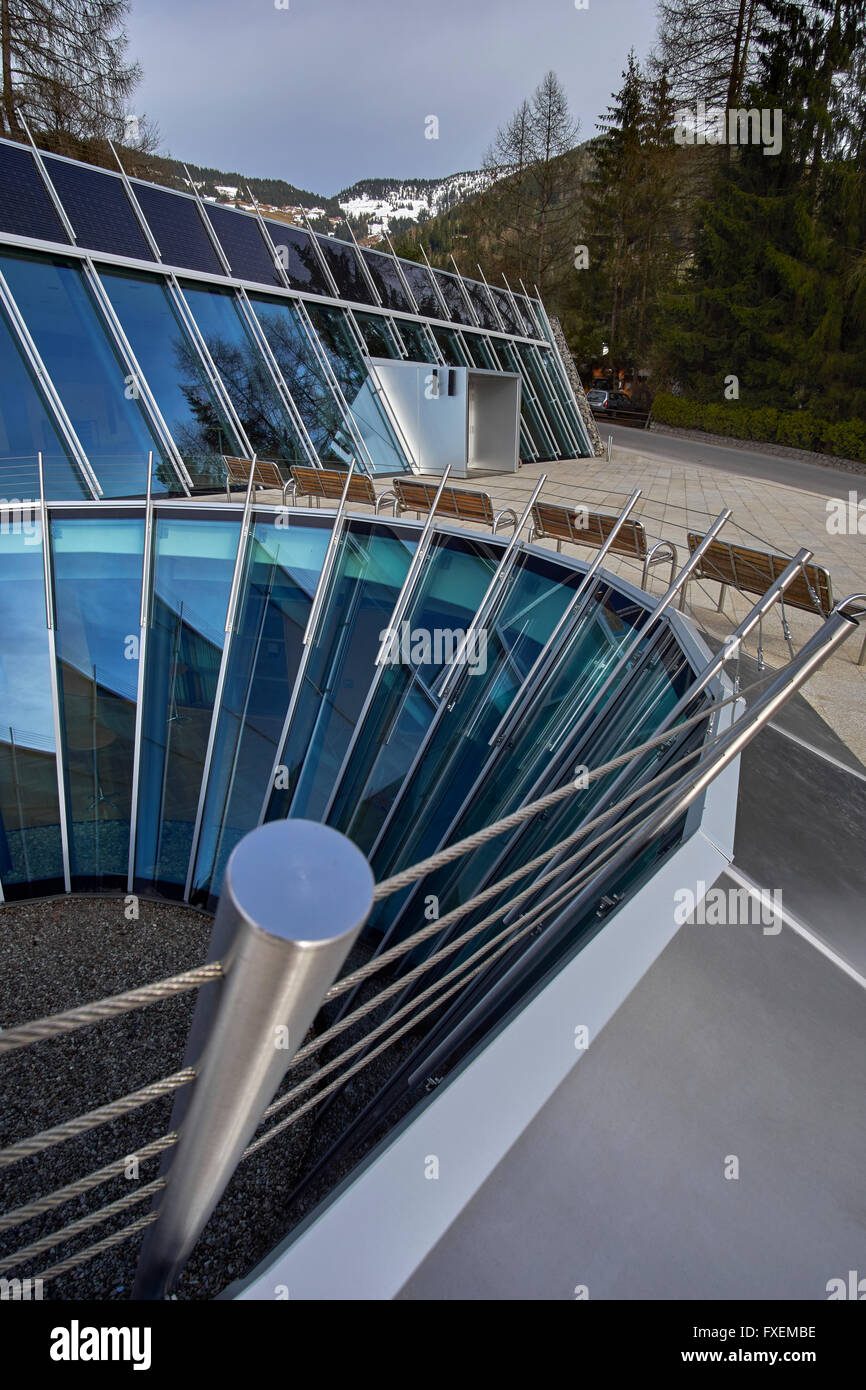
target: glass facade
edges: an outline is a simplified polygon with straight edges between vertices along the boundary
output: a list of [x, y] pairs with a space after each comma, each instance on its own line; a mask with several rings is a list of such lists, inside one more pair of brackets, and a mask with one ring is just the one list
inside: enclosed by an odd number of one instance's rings
[[147, 416], [133, 376], [110, 335], [87, 286], [82, 268], [76, 262], [2, 251], [0, 267], [71, 422], [107, 498], [146, 492], [146, 461], [150, 450], [154, 453], [154, 488], [165, 491], [176, 474]]
[[[0, 138], [0, 269], [5, 277], [0, 308], [0, 465], [8, 494], [34, 490], [36, 452], [44, 452], [47, 496], [55, 498], [142, 496], [147, 490], [147, 455], [154, 454], [154, 493], [221, 489], [227, 480], [223, 457], [251, 455], [280, 464], [345, 464], [354, 457], [370, 473], [408, 472], [414, 466], [367, 358], [385, 357], [519, 372], [523, 383], [520, 457], [538, 462], [592, 451], [541, 310], [521, 295], [333, 238], [137, 180], [128, 185], [115, 173], [48, 155], [41, 167], [30, 151]], [[263, 288], [251, 297], [277, 366], [252, 327], [243, 291], [228, 276]], [[58, 243], [58, 254], [3, 244], [3, 233]], [[52, 197], [60, 201], [76, 230], [78, 247], [71, 247]], [[349, 320], [347, 304], [368, 305]], [[40, 356], [52, 389], [41, 380]], [[465, 341], [442, 317], [462, 328]]]

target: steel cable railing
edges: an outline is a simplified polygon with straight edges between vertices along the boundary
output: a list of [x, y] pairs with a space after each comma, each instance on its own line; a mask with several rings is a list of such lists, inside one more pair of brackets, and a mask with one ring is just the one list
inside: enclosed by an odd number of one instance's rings
[[[570, 898], [655, 817], [647, 810], [695, 780], [693, 770], [672, 781], [673, 774], [710, 752], [728, 734], [717, 734], [665, 767], [657, 777], [630, 792], [543, 853], [371, 962], [338, 981], [324, 996], [324, 1003], [351, 989], [494, 898], [557, 857], [555, 869], [533, 881], [482, 920], [302, 1048], [291, 1061], [292, 1069], [389, 1000], [397, 990], [415, 983], [499, 920], [559, 878], [559, 886], [412, 1000], [268, 1107], [261, 1118], [270, 1119], [364, 1049], [364, 1056], [243, 1152], [247, 1157], [358, 1072], [483, 971]], [[217, 961], [177, 977], [0, 1034], [8, 1049], [85, 1026], [221, 977], [223, 970]], [[39, 1152], [187, 1084], [197, 1076], [194, 1068], [188, 1068], [96, 1110], [0, 1151], [0, 1166]], [[582, 790], [586, 782], [566, 785], [378, 885], [373, 896], [386, 897]], [[167, 1185], [161, 1178], [27, 1245], [0, 1262], [0, 1270], [11, 1268], [114, 1217]], [[671, 747], [686, 729], [699, 725], [766, 683], [758, 680], [745, 690], [706, 705], [699, 713], [588, 772], [590, 782], [664, 745]], [[30, 1220], [118, 1175], [125, 1160], [116, 1160], [104, 1168], [0, 1218], [0, 1230]], [[55, 1277], [140, 1231], [157, 1219], [155, 1212], [49, 1268], [41, 1277]], [[171, 1147], [179, 1137], [172, 1132], [137, 1151], [141, 1157], [151, 1157]], [[609, 820], [615, 822], [564, 862], [561, 854]], [[582, 860], [580, 874], [562, 883], [562, 875]], [[639, 799], [642, 803], [623, 816], [624, 809]], [[389, 1036], [371, 1051], [371, 1047], [386, 1032]], [[588, 854], [601, 850], [587, 863]]]

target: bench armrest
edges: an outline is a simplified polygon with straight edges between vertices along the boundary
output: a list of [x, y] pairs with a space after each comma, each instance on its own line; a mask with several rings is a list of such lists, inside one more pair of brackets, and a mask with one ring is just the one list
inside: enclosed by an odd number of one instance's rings
[[378, 515], [381, 507], [389, 503], [393, 504], [393, 515], [397, 515], [397, 498], [395, 493], [389, 490], [378, 495], [375, 502], [375, 514]]
[[500, 522], [503, 521], [511, 526], [512, 531], [516, 528], [518, 521], [518, 517], [514, 510], [506, 507], [495, 515], [492, 527], [492, 534], [496, 535]]

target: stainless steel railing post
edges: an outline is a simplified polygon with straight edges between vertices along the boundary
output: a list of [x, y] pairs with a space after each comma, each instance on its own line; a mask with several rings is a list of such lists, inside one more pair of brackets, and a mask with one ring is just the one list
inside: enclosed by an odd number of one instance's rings
[[304, 820], [279, 820], [257, 828], [239, 842], [227, 864], [211, 947], [224, 966], [224, 977], [200, 995], [192, 1025], [186, 1065], [195, 1065], [197, 1077], [171, 1119], [181, 1130], [157, 1205], [158, 1220], [146, 1231], [132, 1297], [139, 1299], [161, 1299], [176, 1281], [310, 1025], [372, 907], [374, 879], [366, 859], [350, 840], [327, 826]]

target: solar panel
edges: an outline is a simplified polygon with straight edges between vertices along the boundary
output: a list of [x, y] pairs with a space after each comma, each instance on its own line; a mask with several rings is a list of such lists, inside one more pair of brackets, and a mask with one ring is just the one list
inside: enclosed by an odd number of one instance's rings
[[194, 199], [153, 185], [136, 181], [134, 185], [136, 196], [161, 252], [164, 264], [220, 275], [225, 273], [205, 227]]
[[418, 263], [401, 259], [401, 267], [419, 308], [420, 313], [426, 316], [437, 318], [442, 318], [442, 309], [432, 283], [429, 273], [425, 267]]
[[49, 195], [32, 154], [22, 147], [0, 142], [0, 231], [10, 234], [69, 244], [69, 240]]
[[333, 297], [332, 291], [319, 261], [310, 236], [305, 231], [287, 224], [265, 219], [272, 240], [293, 287], [323, 296]]
[[414, 312], [408, 299], [395, 262], [392, 257], [362, 247], [361, 253], [385, 307], [402, 312]]
[[507, 331], [514, 334], [524, 335], [524, 326], [522, 320], [516, 312], [510, 296], [506, 291], [497, 287], [491, 286], [490, 291], [495, 300]]
[[108, 172], [48, 156], [45, 160], [46, 168], [74, 230], [77, 244], [87, 249], [152, 261], [154, 259], [128, 198], [121, 178]]
[[372, 304], [374, 300], [353, 246], [319, 234], [317, 240], [342, 296], [351, 301]]
[[474, 326], [475, 320], [471, 314], [457, 278], [451, 274], [434, 269], [436, 279], [447, 305], [452, 319], [467, 326]]
[[492, 307], [486, 291], [482, 284], [464, 277], [463, 281], [480, 323], [486, 328], [495, 330], [500, 327], [495, 313]]
[[224, 207], [207, 204], [205, 209], [235, 276], [239, 278], [267, 285], [283, 285], [255, 216]]

